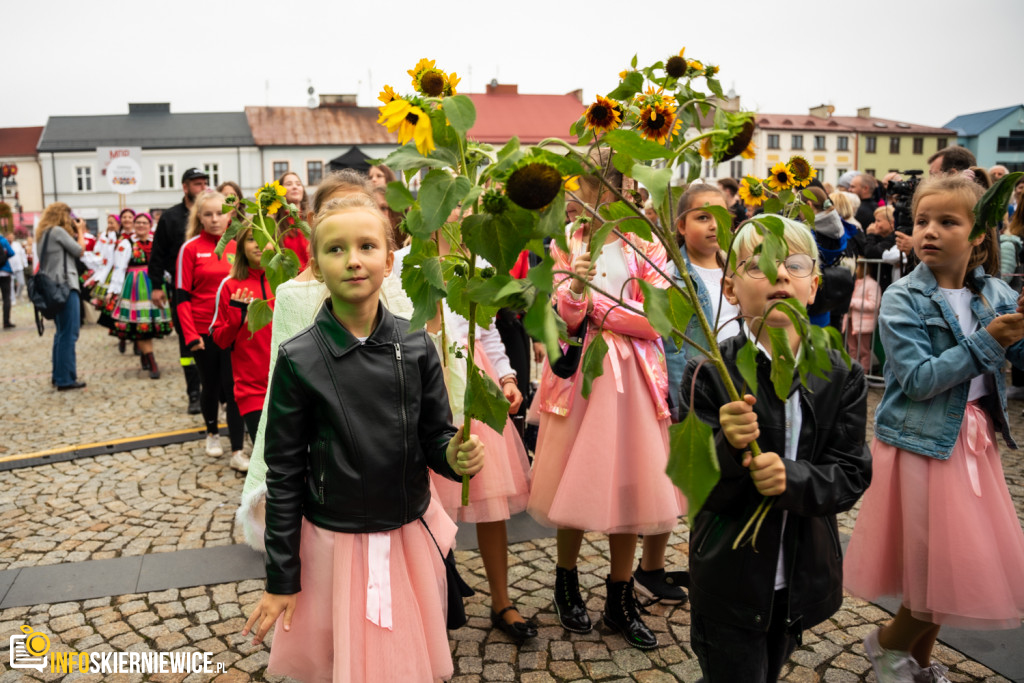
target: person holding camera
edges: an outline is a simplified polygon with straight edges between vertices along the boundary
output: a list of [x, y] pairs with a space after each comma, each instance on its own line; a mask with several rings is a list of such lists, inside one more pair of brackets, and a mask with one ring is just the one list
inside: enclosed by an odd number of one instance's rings
[[66, 303], [54, 319], [56, 330], [53, 342], [53, 353], [52, 382], [59, 391], [84, 388], [87, 384], [77, 380], [76, 347], [81, 321], [80, 294], [79, 278], [76, 264], [85, 251], [86, 224], [83, 220], [73, 216], [70, 206], [62, 202], [55, 202], [45, 208], [37, 228], [35, 241], [39, 249], [40, 273], [47, 275], [55, 282], [65, 282], [70, 290]]

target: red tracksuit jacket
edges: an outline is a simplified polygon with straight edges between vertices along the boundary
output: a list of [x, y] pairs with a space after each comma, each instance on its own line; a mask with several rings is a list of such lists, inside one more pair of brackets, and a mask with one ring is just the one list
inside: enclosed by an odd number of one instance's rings
[[275, 302], [263, 270], [250, 269], [248, 278], [243, 281], [232, 278], [224, 279], [220, 285], [214, 317], [210, 330], [214, 343], [224, 349], [230, 349], [234, 384], [234, 395], [241, 415], [261, 410], [268, 387], [272, 323], [251, 334], [246, 321], [247, 304], [231, 300], [232, 294], [241, 289], [247, 289], [260, 299], [268, 299], [272, 308]]
[[176, 277], [177, 299], [177, 311], [185, 343], [189, 346], [198, 341], [202, 334], [207, 334], [213, 319], [217, 301], [216, 297], [220, 283], [228, 277], [235, 258], [236, 244], [235, 240], [229, 241], [222, 256], [218, 257], [214, 251], [220, 238], [203, 231], [199, 235], [185, 242], [178, 253]]

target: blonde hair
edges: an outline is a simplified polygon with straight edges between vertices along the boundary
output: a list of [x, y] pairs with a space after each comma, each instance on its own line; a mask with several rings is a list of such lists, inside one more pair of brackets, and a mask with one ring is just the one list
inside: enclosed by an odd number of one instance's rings
[[337, 192], [342, 191], [355, 193], [360, 192], [370, 197], [373, 191], [371, 182], [367, 176], [351, 169], [343, 169], [343, 170], [331, 172], [321, 180], [314, 197], [312, 211], [318, 216], [331, 196]]
[[[819, 262], [819, 252], [812, 232], [806, 225], [787, 218], [778, 217], [785, 225], [783, 236], [788, 247], [789, 253], [801, 253], [809, 255], [815, 262], [814, 275], [820, 275]], [[763, 230], [768, 230], [757, 225], [756, 220], [744, 224], [736, 234], [732, 247], [738, 262], [753, 254], [756, 247], [764, 241]]]
[[834, 207], [839, 214], [841, 218], [848, 220], [854, 216], [859, 206], [859, 197], [850, 193], [842, 191], [831, 193], [830, 198]]
[[[915, 224], [920, 201], [928, 196], [943, 195], [957, 203], [966, 214], [971, 224], [975, 221], [975, 206], [984, 194], [984, 189], [973, 180], [959, 174], [932, 176], [920, 184], [915, 192], [912, 202], [912, 213], [915, 218]], [[1000, 275], [997, 225], [985, 226], [985, 237], [981, 242], [973, 247], [967, 270], [967, 275], [980, 265], [988, 275]]]
[[202, 232], [202, 225], [199, 215], [201, 208], [207, 201], [214, 200], [219, 200], [220, 205], [218, 209], [222, 207], [226, 200], [226, 198], [222, 193], [211, 190], [206, 190], [197, 196], [189, 213], [188, 221], [186, 227], [186, 241], [198, 235]]
[[352, 210], [364, 210], [370, 213], [380, 221], [385, 239], [385, 243], [389, 251], [394, 250], [395, 246], [391, 237], [391, 223], [378, 207], [375, 200], [367, 194], [358, 193], [350, 196], [329, 200], [315, 216], [310, 237], [310, 250], [311, 258], [316, 259], [319, 237], [319, 226], [326, 220], [332, 216]]
[[71, 216], [72, 212], [71, 207], [65, 203], [61, 202], [54, 202], [47, 206], [41, 215], [40, 220], [35, 232], [35, 241], [39, 242], [46, 231], [52, 227], [59, 226], [63, 227], [71, 236], [77, 238], [77, 234], [72, 222]]
[[878, 207], [874, 210], [873, 215], [877, 220], [880, 214], [885, 216], [890, 224], [894, 224], [894, 210], [892, 206], [888, 205]]

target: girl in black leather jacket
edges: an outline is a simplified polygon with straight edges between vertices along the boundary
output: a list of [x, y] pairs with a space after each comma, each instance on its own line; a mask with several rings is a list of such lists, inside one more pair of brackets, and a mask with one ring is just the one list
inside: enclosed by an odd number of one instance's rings
[[380, 285], [394, 263], [387, 239], [389, 224], [369, 196], [356, 196], [330, 202], [317, 217], [311, 239], [311, 269], [331, 293], [311, 326], [281, 345], [270, 388], [265, 457], [268, 466], [266, 512], [267, 590], [246, 623], [243, 635], [255, 626], [254, 643], [259, 643], [282, 613], [281, 627], [275, 634], [267, 671], [304, 680], [366, 681], [433, 680], [451, 677], [453, 670], [445, 624], [446, 589], [443, 556], [452, 547], [456, 528], [439, 504], [431, 501], [427, 467], [451, 479], [478, 472], [483, 466], [483, 448], [475, 435], [465, 442], [452, 423], [437, 351], [423, 330], [410, 331], [408, 321], [394, 316], [378, 302]]

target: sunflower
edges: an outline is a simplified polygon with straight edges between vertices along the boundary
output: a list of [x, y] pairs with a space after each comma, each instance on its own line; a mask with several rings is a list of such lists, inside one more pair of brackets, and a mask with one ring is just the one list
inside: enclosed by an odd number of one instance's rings
[[417, 78], [415, 87], [418, 92], [429, 97], [439, 97], [443, 95], [445, 89], [448, 84], [448, 77], [441, 69], [429, 68], [420, 72]]
[[738, 195], [741, 200], [747, 205], [753, 207], [760, 206], [766, 199], [764, 187], [760, 181], [753, 177], [747, 176], [741, 180]]
[[258, 191], [256, 196], [261, 206], [265, 206], [266, 211], [268, 215], [275, 215], [282, 205], [282, 199], [288, 191], [276, 180], [266, 184]]
[[684, 77], [688, 66], [684, 57], [685, 47], [680, 50], [678, 55], [674, 55], [668, 58], [665, 63], [665, 68], [666, 72], [670, 77], [678, 79]]
[[447, 78], [443, 93], [444, 96], [451, 96], [457, 94], [456, 89], [456, 85], [462, 80], [457, 76], [456, 72], [452, 72]]
[[641, 108], [638, 124], [639, 131], [643, 137], [661, 144], [674, 135], [681, 126], [681, 121], [674, 115], [675, 107], [663, 105], [651, 104]]
[[412, 84], [414, 88], [419, 88], [419, 80], [420, 76], [425, 70], [433, 68], [435, 65], [435, 60], [428, 60], [422, 57], [413, 69], [407, 72], [412, 78]]
[[743, 151], [741, 154], [742, 158], [747, 159], [752, 159], [756, 158], [756, 146], [752, 140]]
[[687, 66], [692, 70], [699, 73], [703, 73], [705, 69], [704, 65], [698, 60], [687, 60]]
[[713, 142], [711, 137], [707, 137], [701, 140], [699, 152], [701, 157], [709, 160], [713, 158], [713, 150], [712, 148]]
[[580, 175], [574, 175], [570, 176], [563, 176], [564, 187], [567, 191], [574, 192], [580, 190], [579, 179]]
[[617, 103], [598, 94], [595, 102], [585, 112], [585, 123], [586, 127], [593, 129], [598, 133], [602, 131], [607, 132], [617, 128], [622, 122], [622, 109]]
[[768, 188], [775, 192], [781, 192], [793, 186], [794, 182], [793, 176], [787, 164], [783, 162], [777, 162], [771, 169], [766, 181]]
[[816, 176], [816, 171], [803, 156], [792, 156], [787, 167], [790, 173], [795, 187], [806, 187]]
[[390, 85], [385, 85], [383, 90], [379, 94], [378, 98], [382, 103], [387, 104], [396, 99], [398, 99], [398, 96]]
[[[719, 161], [728, 161], [743, 153], [748, 147], [752, 140], [755, 129], [755, 124], [753, 118], [749, 118], [742, 122], [741, 128], [736, 132], [726, 148], [723, 151]], [[732, 123], [729, 130], [736, 129]]]
[[705, 75], [709, 77], [716, 75], [720, 70], [719, 66], [713, 65], [708, 65], [705, 71]]
[[390, 132], [398, 131], [398, 141], [401, 146], [412, 140], [414, 140], [418, 151], [423, 155], [427, 155], [435, 149], [431, 122], [429, 116], [420, 107], [405, 100], [397, 99], [379, 109], [381, 113], [378, 122], [387, 127]]
[[562, 188], [563, 178], [557, 169], [549, 164], [538, 161], [534, 161], [526, 164], [512, 172], [505, 185], [505, 190], [509, 199], [523, 208], [530, 210], [539, 210], [548, 205], [557, 195]]

